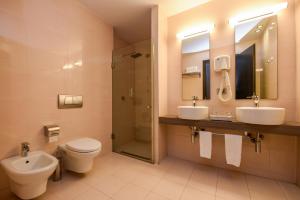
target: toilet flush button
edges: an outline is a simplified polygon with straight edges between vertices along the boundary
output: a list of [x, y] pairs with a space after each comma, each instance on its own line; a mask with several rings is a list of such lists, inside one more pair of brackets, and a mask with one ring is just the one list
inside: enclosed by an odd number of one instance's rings
[[82, 102], [82, 96], [74, 96], [73, 99], [73, 104], [81, 104]]
[[67, 105], [72, 105], [73, 103], [73, 98], [71, 96], [67, 96], [66, 95], [64, 104]]

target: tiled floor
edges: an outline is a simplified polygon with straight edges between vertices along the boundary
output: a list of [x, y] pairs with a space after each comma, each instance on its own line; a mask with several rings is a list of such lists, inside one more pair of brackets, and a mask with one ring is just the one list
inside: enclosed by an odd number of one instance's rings
[[[71, 173], [65, 173], [62, 181], [58, 182], [49, 181], [48, 189], [46, 193], [37, 200], [138, 200], [203, 200], [300, 200], [300, 189], [296, 186], [291, 184], [225, 170], [200, 165], [172, 158], [166, 158], [159, 166], [153, 165], [113, 153], [104, 157], [99, 157], [95, 163], [94, 170], [86, 175], [82, 176]], [[18, 199], [9, 193], [0, 197], [1, 200], [13, 200]]]

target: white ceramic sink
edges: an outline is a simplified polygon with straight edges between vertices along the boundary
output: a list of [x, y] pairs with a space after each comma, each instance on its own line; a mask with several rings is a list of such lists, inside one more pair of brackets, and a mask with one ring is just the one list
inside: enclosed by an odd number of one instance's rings
[[178, 117], [182, 119], [197, 120], [207, 119], [208, 117], [208, 107], [204, 106], [179, 106], [178, 109]]
[[236, 119], [241, 122], [253, 124], [268, 125], [279, 125], [284, 123], [285, 115], [285, 108], [267, 107], [237, 107], [236, 110]]
[[41, 151], [37, 151], [33, 152], [29, 152], [28, 156], [24, 157], [18, 156], [12, 157], [1, 161], [1, 164], [5, 170], [10, 180], [10, 185], [11, 189], [16, 195], [22, 199], [31, 199], [41, 195], [46, 191], [47, 182], [49, 177], [55, 170], [58, 164], [58, 160], [53, 156]]

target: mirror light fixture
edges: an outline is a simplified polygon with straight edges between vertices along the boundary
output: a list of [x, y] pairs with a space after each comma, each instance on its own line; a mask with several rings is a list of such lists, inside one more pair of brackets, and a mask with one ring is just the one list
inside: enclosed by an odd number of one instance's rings
[[181, 40], [197, 36], [206, 34], [211, 32], [214, 28], [214, 24], [207, 24], [205, 25], [194, 27], [179, 33], [176, 35], [178, 39], [182, 39]]
[[234, 26], [238, 24], [242, 24], [247, 22], [255, 20], [260, 19], [266, 18], [277, 14], [280, 11], [288, 7], [288, 2], [283, 2], [266, 8], [254, 10], [251, 12], [241, 14], [230, 19], [229, 22], [230, 25]]

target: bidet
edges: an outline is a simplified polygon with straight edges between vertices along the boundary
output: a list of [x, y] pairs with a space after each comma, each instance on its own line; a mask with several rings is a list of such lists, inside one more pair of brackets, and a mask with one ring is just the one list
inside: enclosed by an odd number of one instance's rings
[[42, 151], [37, 151], [33, 152], [29, 152], [26, 157], [18, 156], [13, 157], [2, 160], [1, 164], [9, 178], [10, 186], [11, 191], [16, 194], [19, 198], [24, 199], [32, 199], [37, 197], [44, 193], [46, 189], [48, 179], [55, 170], [58, 164], [58, 160], [53, 156], [46, 153]]

